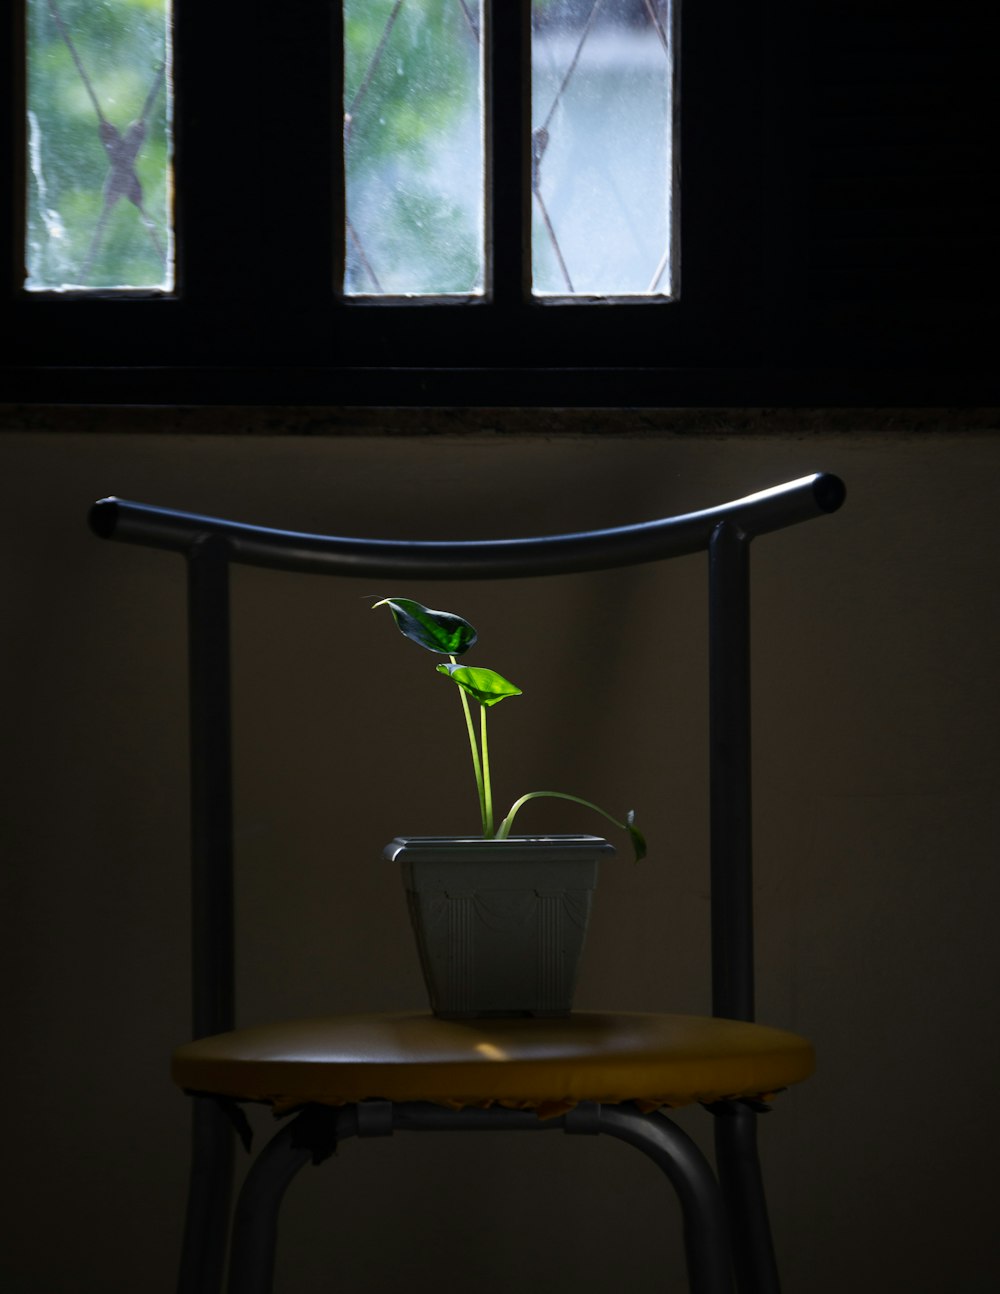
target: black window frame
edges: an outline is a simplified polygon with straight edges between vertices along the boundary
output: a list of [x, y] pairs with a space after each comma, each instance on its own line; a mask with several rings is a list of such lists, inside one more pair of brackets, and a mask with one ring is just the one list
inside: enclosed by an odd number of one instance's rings
[[472, 304], [362, 303], [337, 296], [339, 239], [330, 235], [343, 217], [341, 149], [342, 6], [332, 0], [262, 0], [252, 9], [233, 0], [175, 0], [177, 291], [170, 296], [119, 293], [43, 294], [22, 291], [24, 144], [23, 6], [16, 2], [0, 36], [8, 86], [0, 142], [14, 191], [0, 213], [0, 241], [12, 251], [3, 262], [0, 401], [91, 403], [546, 405], [630, 406], [867, 403], [984, 403], [994, 399], [993, 332], [980, 330], [974, 310], [950, 353], [947, 309], [901, 299], [874, 312], [863, 300], [809, 300], [802, 290], [808, 231], [802, 218], [802, 176], [811, 166], [802, 106], [809, 99], [806, 21], [800, 0], [675, 0], [675, 56], [679, 109], [679, 292], [675, 300], [549, 304], [531, 299], [527, 283], [530, 240], [529, 0], [485, 0], [491, 37], [486, 84], [490, 116], [492, 301]]

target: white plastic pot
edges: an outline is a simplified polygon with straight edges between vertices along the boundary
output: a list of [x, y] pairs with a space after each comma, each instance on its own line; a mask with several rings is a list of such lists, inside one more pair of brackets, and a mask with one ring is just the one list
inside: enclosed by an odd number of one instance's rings
[[454, 837], [397, 837], [384, 850], [385, 858], [399, 862], [432, 1011], [445, 1019], [491, 1016], [560, 1016], [570, 1011], [600, 860], [616, 852], [606, 840], [592, 836], [558, 835], [494, 839]]

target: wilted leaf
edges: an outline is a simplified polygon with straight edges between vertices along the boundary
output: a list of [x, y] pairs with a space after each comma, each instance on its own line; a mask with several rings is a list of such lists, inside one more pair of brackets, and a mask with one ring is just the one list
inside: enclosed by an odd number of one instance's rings
[[387, 598], [373, 604], [373, 608], [388, 605], [397, 626], [403, 635], [428, 650], [445, 655], [460, 655], [473, 645], [477, 638], [477, 630], [467, 621], [453, 613], [428, 608], [413, 600], [402, 598]]
[[522, 694], [521, 690], [493, 670], [481, 667], [472, 667], [448, 664], [438, 664], [437, 671], [448, 676], [481, 704], [485, 706], [491, 706], [508, 697]]
[[634, 810], [630, 810], [626, 816], [625, 826], [631, 840], [636, 863], [646, 857], [647, 845], [643, 833], [636, 827], [634, 822], [635, 814]]

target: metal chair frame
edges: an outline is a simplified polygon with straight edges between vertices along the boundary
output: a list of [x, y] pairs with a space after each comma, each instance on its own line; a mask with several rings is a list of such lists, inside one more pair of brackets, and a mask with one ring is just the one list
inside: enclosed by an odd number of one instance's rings
[[[712, 1007], [714, 1016], [749, 1021], [754, 1017], [750, 754], [750, 543], [756, 537], [838, 509], [846, 494], [841, 480], [829, 474], [814, 474], [714, 508], [635, 525], [537, 538], [463, 541], [390, 541], [281, 531], [109, 498], [93, 504], [89, 524], [100, 537], [183, 553], [187, 561], [191, 770], [192, 1003], [194, 1039], [235, 1028], [230, 689], [229, 567], [232, 562], [317, 574], [406, 579], [490, 579], [600, 570], [707, 551], [709, 579], [709, 729], [710, 759]], [[658, 1164], [676, 1190], [682, 1209], [690, 1290], [698, 1294], [738, 1294], [777, 1294], [779, 1284], [757, 1152], [756, 1121], [760, 1109], [751, 1102], [723, 1102], [713, 1106], [716, 1171], [689, 1137], [662, 1113], [641, 1114], [634, 1106], [580, 1105], [560, 1118], [540, 1120], [534, 1113], [497, 1108], [453, 1110], [428, 1104], [367, 1101], [339, 1109], [309, 1106], [284, 1124], [254, 1161], [238, 1199], [229, 1240], [236, 1123], [225, 1101], [194, 1095], [191, 1175], [179, 1285], [180, 1294], [219, 1294], [228, 1253], [230, 1294], [269, 1294], [273, 1278], [278, 1211], [285, 1189], [303, 1165], [324, 1159], [343, 1138], [387, 1135], [399, 1131], [559, 1130], [576, 1135], [608, 1134], [633, 1145]]]

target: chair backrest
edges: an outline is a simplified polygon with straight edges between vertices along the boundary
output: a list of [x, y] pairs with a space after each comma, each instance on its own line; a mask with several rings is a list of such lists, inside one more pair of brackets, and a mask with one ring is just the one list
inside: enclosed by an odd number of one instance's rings
[[711, 509], [622, 527], [533, 538], [457, 541], [400, 541], [308, 534], [271, 529], [106, 497], [92, 506], [91, 527], [100, 537], [183, 553], [187, 561], [191, 764], [193, 1037], [220, 1033], [234, 1027], [234, 953], [228, 565], [233, 562], [308, 573], [403, 579], [487, 579], [549, 575], [620, 567], [707, 551], [709, 586], [709, 731], [710, 767], [712, 1004], [715, 1016], [753, 1020], [754, 999], [750, 765], [749, 550], [752, 538], [838, 509], [846, 496], [842, 481], [829, 474], [814, 474]]

